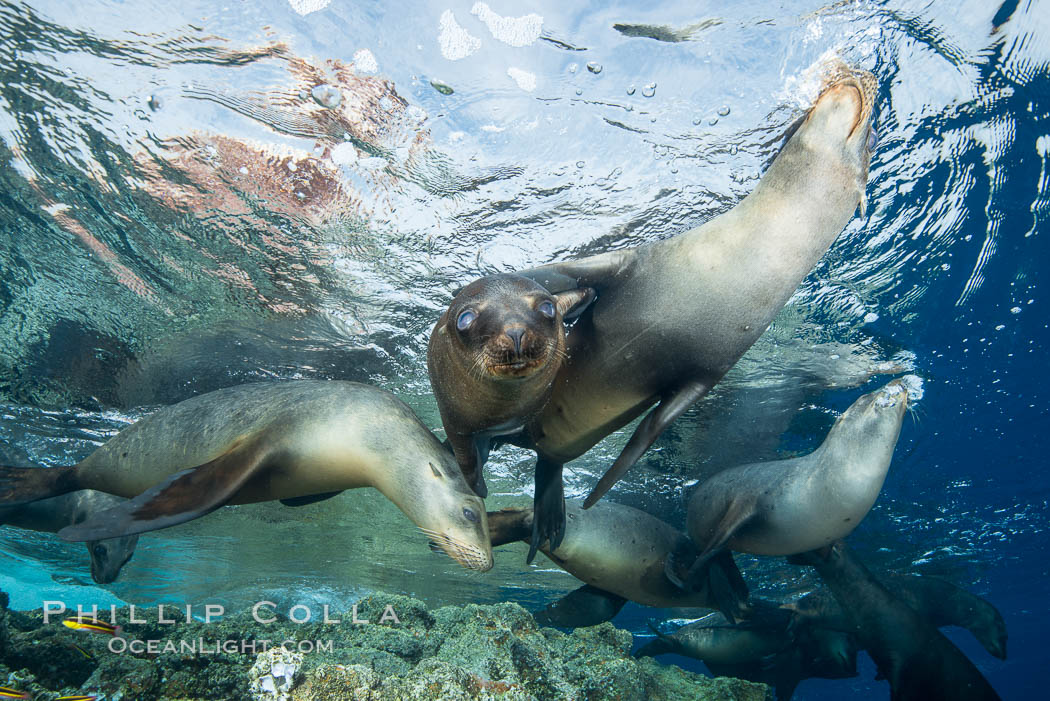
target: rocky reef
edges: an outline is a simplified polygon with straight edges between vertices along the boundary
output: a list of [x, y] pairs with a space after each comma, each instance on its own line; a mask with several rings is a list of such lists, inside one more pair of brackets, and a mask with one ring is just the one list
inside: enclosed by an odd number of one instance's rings
[[338, 614], [301, 607], [282, 613], [265, 606], [199, 621], [206, 612], [193, 610], [189, 618], [178, 607], [99, 610], [99, 620], [108, 622], [112, 616], [120, 627], [115, 636], [62, 624], [74, 611], [50, 614], [46, 625], [44, 611], [19, 612], [7, 609], [7, 597], [0, 592], [0, 685], [23, 691], [37, 701], [52, 701], [62, 695], [85, 694], [106, 701], [191, 701], [197, 699], [272, 701], [491, 699], [669, 700], [682, 698], [745, 701], [770, 699], [767, 686], [728, 678], [711, 679], [648, 659], [636, 660], [630, 656], [631, 634], [608, 623], [568, 633], [538, 626], [530, 613], [514, 603], [426, 609], [422, 602], [405, 597], [379, 594], [363, 599], [350, 611]]

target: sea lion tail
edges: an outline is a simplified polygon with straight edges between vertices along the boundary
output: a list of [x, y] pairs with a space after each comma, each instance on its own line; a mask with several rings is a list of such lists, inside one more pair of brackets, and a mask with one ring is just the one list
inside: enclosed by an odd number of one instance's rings
[[9, 505], [22, 504], [60, 495], [80, 489], [75, 466], [69, 466], [49, 468], [25, 468], [0, 466], [0, 504]]

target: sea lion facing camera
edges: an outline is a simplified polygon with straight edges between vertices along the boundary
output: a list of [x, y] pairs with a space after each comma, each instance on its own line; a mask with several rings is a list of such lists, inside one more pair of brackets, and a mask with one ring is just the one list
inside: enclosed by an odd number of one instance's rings
[[[596, 625], [615, 616], [627, 599], [643, 605], [663, 608], [682, 607], [716, 608], [732, 620], [748, 614], [748, 588], [729, 552], [724, 552], [708, 563], [698, 576], [702, 582], [696, 591], [686, 591], [667, 579], [664, 573], [665, 561], [671, 554], [684, 562], [697, 555], [697, 550], [685, 534], [650, 514], [626, 505], [606, 501], [584, 511], [577, 502], [567, 502], [567, 516], [571, 526], [561, 544], [554, 550], [544, 543], [542, 550], [555, 564], [586, 583], [536, 616], [545, 625], [576, 627]], [[488, 522], [493, 547], [516, 541], [529, 541], [532, 533], [532, 508], [507, 508], [489, 514]]]
[[383, 389], [351, 382], [301, 380], [248, 384], [207, 393], [161, 409], [124, 430], [75, 466], [52, 468], [0, 468], [0, 504], [24, 503], [88, 487], [131, 499], [58, 534], [68, 540], [93, 540], [134, 534], [175, 525], [204, 515], [224, 505], [276, 500], [294, 506], [330, 497], [347, 488], [374, 487], [398, 506], [436, 545], [466, 568], [485, 571], [493, 565], [484, 504], [468, 487], [453, 457], [405, 404]]
[[909, 606], [895, 597], [879, 582], [842, 541], [837, 541], [829, 547], [788, 557], [790, 563], [813, 566], [839, 603], [857, 623], [855, 634], [861, 646], [866, 649], [891, 687], [891, 699], [902, 701], [999, 700], [999, 696], [980, 672], [960, 650]]
[[[789, 555], [822, 547], [850, 533], [870, 511], [884, 483], [908, 403], [908, 394], [901, 379], [860, 397], [837, 420], [820, 447], [806, 456], [728, 468], [699, 485], [689, 500], [687, 531], [702, 553], [691, 567], [701, 567], [705, 559], [724, 548], [761, 555]], [[673, 563], [668, 575], [673, 579], [681, 577], [679, 563]], [[693, 571], [683, 578], [688, 588]]]
[[[34, 502], [12, 506], [0, 507], [0, 525], [8, 525], [25, 529], [56, 533], [64, 527], [80, 523], [97, 513], [113, 507], [123, 502], [122, 498], [94, 490], [80, 490], [70, 493]], [[133, 555], [138, 539], [137, 534], [99, 540], [90, 540], [85, 543], [89, 554], [92, 578], [97, 584], [108, 584], [116, 580], [122, 567]]]
[[536, 282], [520, 276], [503, 274], [475, 280], [460, 291], [435, 326], [430, 337], [427, 357], [429, 374], [447, 437], [467, 482], [481, 498], [487, 495], [482, 470], [489, 451], [489, 442], [493, 436], [517, 432], [543, 407], [550, 395], [551, 385], [565, 355], [565, 332], [563, 320], [567, 314], [579, 312], [593, 297], [593, 289], [568, 290], [553, 295]]
[[548, 538], [557, 546], [564, 532], [562, 466], [655, 405], [639, 424], [622, 452], [585, 501], [585, 509], [597, 501], [642, 455], [668, 425], [697, 400], [705, 396], [764, 331], [857, 210], [863, 207], [872, 136], [870, 122], [876, 83], [871, 73], [842, 69], [821, 94], [749, 196], [731, 210], [693, 230], [658, 243], [520, 271], [553, 292], [590, 286], [597, 292], [596, 302], [580, 317], [568, 339], [568, 359], [556, 377], [550, 400], [518, 442], [537, 451], [533, 549]]

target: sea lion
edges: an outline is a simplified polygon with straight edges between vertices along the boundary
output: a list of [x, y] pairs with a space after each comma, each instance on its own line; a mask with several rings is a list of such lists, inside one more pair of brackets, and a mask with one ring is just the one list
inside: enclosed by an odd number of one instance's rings
[[[622, 504], [604, 502], [585, 511], [577, 502], [567, 502], [567, 517], [572, 526], [556, 550], [543, 543], [541, 549], [554, 563], [586, 584], [536, 615], [543, 624], [573, 627], [596, 625], [615, 616], [628, 599], [643, 605], [663, 608], [680, 607], [717, 608], [732, 620], [747, 614], [748, 589], [729, 552], [723, 552], [697, 576], [703, 581], [696, 591], [686, 591], [668, 580], [664, 573], [665, 561], [672, 552], [682, 562], [696, 556], [697, 550], [683, 533], [650, 514]], [[532, 508], [507, 508], [487, 514], [493, 547], [515, 541], [529, 541], [532, 534]]]
[[813, 566], [843, 609], [847, 610], [856, 622], [856, 635], [860, 645], [866, 649], [877, 665], [880, 675], [890, 682], [892, 699], [902, 701], [1000, 699], [990, 684], [968, 658], [933, 626], [907, 605], [892, 595], [851, 552], [844, 542], [836, 541], [829, 547], [789, 557], [788, 562]]
[[478, 279], [459, 291], [432, 331], [427, 356], [429, 375], [447, 437], [468, 484], [482, 497], [487, 496], [482, 470], [488, 455], [491, 437], [516, 432], [541, 409], [550, 396], [551, 385], [565, 355], [564, 317], [593, 300], [594, 290], [582, 289], [566, 291], [553, 295], [533, 280], [515, 275], [501, 274]]
[[703, 661], [714, 676], [729, 676], [764, 683], [774, 687], [778, 701], [789, 700], [800, 681], [815, 677], [836, 679], [857, 676], [857, 644], [851, 635], [806, 624], [792, 627], [790, 618], [777, 615], [775, 604], [755, 599], [752, 620], [733, 625], [715, 613], [680, 628], [668, 635], [649, 625], [657, 637], [633, 653], [637, 657], [674, 653]]
[[695, 229], [658, 243], [519, 271], [554, 292], [585, 287], [596, 290], [597, 300], [581, 315], [567, 341], [568, 358], [557, 375], [549, 402], [516, 442], [537, 451], [533, 550], [548, 538], [557, 546], [564, 532], [562, 466], [652, 407], [657, 406], [639, 423], [627, 445], [585, 501], [585, 508], [595, 503], [633, 465], [671, 422], [712, 388], [761, 335], [860, 206], [862, 212], [873, 134], [870, 121], [876, 86], [872, 74], [843, 68], [823, 91], [751, 193], [734, 208]]
[[[80, 523], [94, 514], [112, 507], [124, 501], [122, 498], [94, 490], [80, 490], [59, 496], [14, 506], [0, 507], [0, 524], [24, 529], [55, 533], [67, 526]], [[92, 579], [99, 584], [108, 584], [116, 580], [123, 565], [127, 563], [133, 555], [138, 539], [137, 534], [99, 540], [90, 540], [85, 543], [90, 557]]]
[[[928, 576], [881, 573], [874, 576], [896, 598], [909, 606], [932, 625], [938, 628], [952, 625], [966, 628], [990, 654], [1000, 659], [1006, 659], [1007, 631], [1005, 622], [998, 610], [986, 600], [942, 579]], [[856, 621], [840, 606], [831, 592], [825, 589], [818, 589], [783, 607], [793, 612], [798, 620], [805, 620], [824, 627], [849, 632], [856, 632]]]
[[[702, 483], [688, 501], [687, 532], [702, 552], [690, 569], [702, 567], [706, 558], [724, 548], [761, 555], [789, 555], [822, 547], [850, 533], [871, 509], [882, 487], [898, 437], [909, 397], [902, 380], [896, 380], [859, 398], [836, 421], [821, 446], [806, 456], [728, 468]], [[667, 576], [678, 580], [682, 565], [672, 562]], [[691, 570], [684, 580], [687, 587], [693, 575]]]
[[293, 506], [328, 498], [346, 489], [372, 486], [397, 505], [436, 545], [466, 568], [484, 571], [493, 566], [484, 503], [468, 488], [453, 457], [403, 402], [380, 388], [350, 382], [301, 380], [240, 385], [201, 395], [161, 409], [124, 430], [75, 466], [55, 468], [0, 468], [0, 504], [23, 503], [88, 487], [131, 499], [80, 524], [63, 528], [58, 535], [68, 540], [92, 540], [128, 535], [171, 526], [205, 515], [222, 506], [278, 499]]

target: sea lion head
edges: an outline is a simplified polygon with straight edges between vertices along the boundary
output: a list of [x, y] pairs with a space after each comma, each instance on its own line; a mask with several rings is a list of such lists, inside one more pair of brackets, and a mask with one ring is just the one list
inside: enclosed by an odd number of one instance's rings
[[463, 479], [460, 469], [451, 455], [442, 449], [444, 454], [430, 461], [429, 465], [432, 476], [441, 484], [418, 498], [425, 503], [416, 521], [421, 531], [429, 537], [431, 550], [445, 553], [461, 565], [469, 569], [483, 572], [493, 568], [493, 558], [487, 516], [483, 500], [470, 490]]
[[968, 627], [977, 639], [991, 654], [1000, 659], [1006, 659], [1007, 651], [1007, 631], [1005, 622], [999, 611], [989, 603], [983, 601], [976, 605], [971, 615]]
[[800, 128], [803, 139], [810, 148], [829, 151], [837, 155], [843, 154], [858, 169], [861, 182], [866, 181], [871, 153], [875, 145], [875, 132], [871, 122], [877, 84], [871, 73], [838, 65], [830, 74], [820, 95]]
[[533, 280], [516, 275], [500, 274], [479, 279], [466, 286], [456, 296], [438, 325], [453, 346], [460, 349], [472, 370], [484, 378], [497, 380], [526, 378], [559, 362], [564, 352], [565, 333], [563, 321], [565, 314], [582, 302], [591, 294], [589, 290], [573, 290], [553, 295]]
[[864, 445], [878, 444], [894, 446], [909, 400], [907, 388], [901, 379], [896, 379], [879, 389], [862, 396], [854, 402], [838, 420], [836, 427], [848, 428], [855, 444]]
[[127, 536], [87, 542], [85, 544], [90, 554], [92, 579], [99, 584], [107, 584], [115, 581], [121, 569], [133, 555], [138, 539], [138, 535]]

